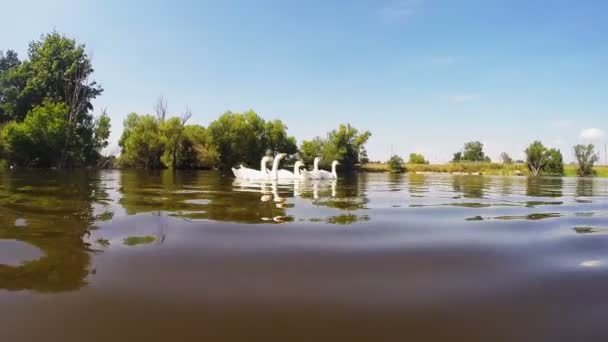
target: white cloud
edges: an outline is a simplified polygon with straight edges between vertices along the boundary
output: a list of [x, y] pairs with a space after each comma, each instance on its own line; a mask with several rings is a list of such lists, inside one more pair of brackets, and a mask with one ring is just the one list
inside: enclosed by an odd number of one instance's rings
[[603, 130], [596, 128], [588, 128], [590, 129], [585, 129], [581, 131], [579, 135], [580, 139], [589, 140], [598, 140], [603, 138], [607, 135], [606, 134]]
[[463, 94], [451, 95], [449, 99], [453, 102], [457, 103], [461, 103], [470, 102], [476, 100], [480, 97], [480, 95], [475, 93], [470, 93], [472, 94]]

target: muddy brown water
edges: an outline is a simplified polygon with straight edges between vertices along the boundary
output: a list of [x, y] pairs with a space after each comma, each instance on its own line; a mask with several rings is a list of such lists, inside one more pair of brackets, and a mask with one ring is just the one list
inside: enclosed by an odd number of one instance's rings
[[608, 179], [364, 174], [353, 175], [334, 182], [284, 182], [272, 184], [238, 182], [213, 172], [147, 172], [125, 171], [89, 172], [23, 171], [0, 173], [0, 341], [470, 341], [608, 341]]

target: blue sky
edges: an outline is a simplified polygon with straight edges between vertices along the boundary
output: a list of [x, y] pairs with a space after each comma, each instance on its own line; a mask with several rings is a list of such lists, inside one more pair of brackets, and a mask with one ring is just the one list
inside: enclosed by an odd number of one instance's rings
[[187, 106], [195, 113], [191, 122], [205, 125], [225, 111], [254, 110], [264, 117], [282, 119], [299, 141], [323, 134], [345, 121], [373, 133], [368, 149], [371, 159], [387, 160], [391, 150], [403, 156], [419, 151], [435, 162], [447, 161], [466, 141], [481, 140], [494, 160], [503, 151], [522, 158], [525, 146], [535, 138], [561, 149], [567, 161], [572, 160], [572, 145], [590, 141], [602, 146], [607, 142], [608, 116], [608, 1], [494, 1], [490, 0], [304, 1], [125, 1], [40, 0], [11, 2], [2, 5], [0, 50], [15, 49], [24, 57], [28, 42], [54, 29], [85, 43], [94, 60], [95, 78], [106, 90], [95, 103], [98, 109], [106, 106], [113, 120], [112, 142], [115, 146], [122, 129], [122, 121], [129, 112], [151, 113], [154, 100], [161, 94], [168, 99], [170, 112], [179, 113]]

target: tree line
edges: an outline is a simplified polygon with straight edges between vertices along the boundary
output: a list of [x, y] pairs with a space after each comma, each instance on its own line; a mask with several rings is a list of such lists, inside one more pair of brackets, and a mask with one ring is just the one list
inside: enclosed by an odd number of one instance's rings
[[[524, 151], [526, 156], [526, 160], [518, 160], [514, 161], [505, 151], [500, 154], [501, 163], [506, 164], [526, 164], [528, 169], [532, 175], [537, 176], [541, 175], [550, 176], [564, 176], [564, 163], [562, 154], [559, 149], [546, 147], [542, 142], [536, 140], [529, 145]], [[599, 155], [595, 150], [594, 144], [579, 144], [573, 147], [574, 155], [578, 166], [577, 173], [580, 176], [590, 176], [594, 174], [593, 168], [595, 164], [599, 159]], [[454, 153], [451, 163], [491, 163], [491, 159], [487, 156], [483, 150], [484, 144], [478, 141], [466, 142], [462, 150]], [[404, 160], [396, 154], [390, 158], [388, 162], [390, 170], [394, 172], [400, 172], [404, 171]], [[412, 153], [407, 164], [423, 164], [428, 163], [421, 154]]]
[[[102, 156], [102, 150], [107, 147], [110, 130], [110, 118], [105, 110], [94, 116], [92, 101], [103, 93], [103, 88], [91, 79], [94, 71], [91, 58], [85, 51], [85, 45], [56, 32], [52, 32], [29, 44], [27, 57], [23, 60], [13, 51], [0, 52], [0, 159], [13, 166], [20, 167], [58, 168], [95, 167], [106, 165], [110, 159]], [[161, 168], [184, 169], [228, 169], [238, 164], [257, 165], [264, 155], [281, 152], [290, 155], [287, 161], [300, 158], [309, 165], [317, 155], [323, 158], [321, 165], [326, 167], [334, 160], [340, 161], [345, 168], [352, 169], [357, 164], [368, 161], [364, 145], [371, 137], [371, 132], [361, 132], [348, 124], [343, 124], [325, 136], [302, 142], [299, 149], [296, 139], [287, 133], [288, 127], [280, 120], [265, 120], [252, 110], [242, 113], [226, 112], [206, 127], [188, 124], [192, 114], [188, 108], [174, 116], [169, 116], [167, 100], [161, 97], [156, 101], [153, 114], [130, 113], [123, 123], [124, 129], [119, 141], [120, 155], [112, 159], [117, 166], [152, 169]]]
[[299, 158], [310, 165], [317, 156], [322, 157], [321, 166], [326, 167], [334, 160], [340, 161], [347, 170], [351, 170], [358, 164], [366, 161], [365, 145], [372, 133], [360, 131], [348, 124], [344, 124], [331, 131], [324, 137], [317, 137], [309, 141], [303, 141], [299, 149], [295, 137], [289, 135], [287, 126], [280, 120], [266, 120], [251, 110], [244, 113], [226, 112], [206, 127], [186, 124], [191, 115], [188, 111], [181, 115], [167, 118], [158, 111], [156, 115], [131, 113], [124, 121], [124, 130], [119, 142], [121, 152], [118, 162], [121, 167], [145, 168], [208, 169], [218, 169], [227, 170], [236, 165], [243, 164], [256, 167], [264, 155], [275, 155], [280, 152], [288, 155], [287, 164]]
[[[52, 32], [29, 44], [26, 58], [22, 59], [12, 50], [0, 51], [0, 160], [17, 167], [54, 167], [58, 168], [99, 167], [106, 164], [110, 159], [102, 156], [102, 150], [107, 147], [111, 124], [106, 109], [94, 115], [92, 101], [103, 93], [103, 87], [92, 79], [94, 71], [91, 58], [85, 51], [85, 45], [56, 32]], [[288, 127], [280, 120], [266, 120], [252, 110], [241, 113], [226, 112], [206, 126], [187, 124], [193, 113], [187, 108], [170, 117], [167, 100], [161, 97], [155, 102], [153, 114], [130, 113], [123, 122], [124, 128], [119, 141], [120, 156], [113, 159], [117, 166], [152, 169], [160, 168], [183, 169], [228, 169], [240, 163], [256, 167], [262, 156], [280, 152], [288, 154], [287, 164], [298, 158], [311, 165], [316, 156], [322, 157], [321, 166], [327, 168], [333, 160], [338, 160], [344, 169], [351, 170], [359, 164], [369, 162], [365, 146], [372, 134], [367, 131], [360, 131], [349, 124], [343, 124], [323, 136], [304, 141], [298, 146], [296, 139], [288, 134]], [[563, 157], [559, 149], [545, 147], [540, 141], [533, 141], [525, 151], [527, 160], [515, 161], [505, 152], [500, 157], [503, 163], [525, 163], [532, 175], [564, 175]], [[481, 141], [466, 142], [462, 149], [454, 154], [452, 163], [480, 162], [491, 163], [490, 158], [485, 153]], [[593, 175], [593, 166], [599, 159], [593, 145], [576, 145], [573, 150], [578, 164], [578, 175]], [[388, 164], [394, 171], [402, 171], [404, 162], [400, 156], [392, 156]], [[422, 154], [413, 153], [409, 157], [409, 164], [429, 164]]]

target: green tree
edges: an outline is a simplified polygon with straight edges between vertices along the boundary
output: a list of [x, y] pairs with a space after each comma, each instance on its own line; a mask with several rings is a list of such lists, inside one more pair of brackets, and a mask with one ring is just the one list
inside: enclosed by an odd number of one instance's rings
[[319, 137], [307, 141], [303, 141], [300, 147], [299, 154], [301, 158], [305, 165], [311, 165], [316, 157], [320, 157], [322, 155], [324, 144], [325, 146], [326, 141]]
[[544, 169], [544, 174], [549, 175], [560, 176], [564, 174], [564, 166], [562, 152], [558, 149], [552, 148], [548, 150], [548, 161]]
[[500, 156], [501, 160], [503, 164], [511, 164], [513, 163], [513, 159], [510, 157], [508, 153], [504, 152], [502, 152]]
[[16, 55], [12, 53], [3, 58], [3, 64], [9, 68], [2, 72], [0, 79], [0, 123], [12, 121], [20, 122], [26, 120], [26, 115], [45, 101], [66, 104], [67, 110], [64, 114], [66, 123], [63, 134], [63, 143], [56, 165], [61, 167], [80, 166], [95, 160], [97, 156], [91, 155], [95, 150], [95, 139], [96, 122], [91, 112], [93, 108], [92, 101], [104, 91], [95, 81], [88, 81], [94, 71], [90, 58], [85, 52], [85, 46], [56, 32], [41, 36], [40, 40], [29, 43], [28, 59], [19, 63]]
[[32, 167], [50, 167], [56, 165], [62, 149], [64, 133], [67, 125], [65, 114], [68, 109], [64, 103], [55, 103], [45, 99], [42, 104], [33, 108], [26, 116], [23, 122], [12, 121], [3, 126], [0, 136], [4, 150], [5, 156], [13, 163], [19, 166]]
[[399, 156], [398, 155], [394, 155], [389, 159], [388, 164], [391, 172], [403, 172], [404, 170], [404, 163], [403, 159]]
[[454, 163], [460, 163], [462, 160], [462, 152], [459, 151], [459, 152], [454, 153], [452, 161]]
[[314, 158], [318, 156], [322, 158], [321, 167], [328, 168], [334, 159], [339, 161], [345, 170], [353, 170], [356, 164], [361, 163], [360, 157], [366, 157], [365, 145], [371, 136], [370, 131], [360, 132], [349, 124], [342, 124], [336, 129], [330, 131], [325, 139], [317, 137], [310, 141], [303, 141], [300, 150], [300, 154], [305, 163], [311, 163]]
[[265, 123], [266, 138], [268, 144], [268, 148], [273, 156], [280, 152], [285, 154], [292, 155], [297, 153], [297, 145], [295, 137], [287, 135], [287, 126], [280, 120], [272, 120]]
[[574, 150], [575, 156], [577, 160], [578, 166], [577, 174], [580, 176], [588, 176], [593, 175], [593, 166], [599, 159], [598, 155], [595, 152], [593, 144], [584, 145], [580, 144], [574, 146]]
[[199, 125], [186, 125], [184, 131], [184, 137], [179, 154], [179, 162], [178, 167], [185, 169], [211, 169], [216, 167], [219, 163], [219, 155], [208, 131], [203, 127]]
[[158, 121], [153, 115], [139, 115], [135, 113], [131, 113], [124, 121], [124, 130], [119, 142], [121, 149], [121, 163], [127, 166], [144, 168], [149, 169], [159, 168], [162, 166], [161, 161], [161, 157], [163, 153], [163, 140], [161, 136], [161, 129]]
[[483, 149], [484, 145], [478, 141], [474, 141], [465, 143], [463, 152], [462, 153], [462, 161], [478, 162], [489, 161], [489, 158], [485, 156]]
[[6, 54], [5, 55], [3, 51], [0, 51], [0, 74], [8, 70], [21, 64], [21, 63], [16, 52], [12, 50], [7, 50]]
[[428, 160], [427, 162], [422, 154], [415, 153], [411, 153], [409, 156], [409, 160], [408, 163], [411, 164], [428, 164]]
[[17, 53], [11, 50], [7, 50], [6, 55], [0, 50], [0, 124], [9, 120], [10, 118], [5, 111], [3, 103], [4, 104], [6, 101], [7, 92], [9, 95], [15, 90], [10, 87], [14, 85], [7, 81], [11, 78], [9, 78], [9, 72], [13, 72], [11, 70], [19, 66], [21, 62], [18, 57]]
[[240, 163], [251, 165], [259, 164], [259, 161], [266, 152], [268, 147], [265, 125], [265, 121], [252, 110], [242, 114], [238, 113], [226, 112], [210, 124], [208, 128], [220, 157], [220, 167], [225, 170]]
[[539, 141], [533, 141], [525, 151], [526, 155], [526, 162], [531, 173], [536, 176], [541, 174], [552, 175], [563, 175], [563, 158], [561, 152], [557, 149], [548, 149]]

